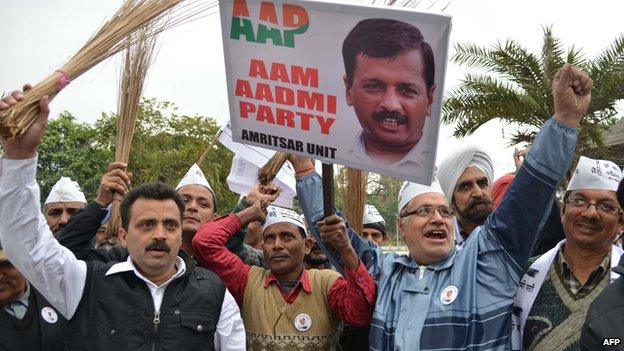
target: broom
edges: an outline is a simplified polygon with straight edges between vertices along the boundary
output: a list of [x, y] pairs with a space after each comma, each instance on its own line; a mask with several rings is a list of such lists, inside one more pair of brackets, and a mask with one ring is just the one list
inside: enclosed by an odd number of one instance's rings
[[347, 176], [347, 187], [345, 203], [345, 214], [350, 225], [358, 234], [362, 234], [363, 224], [363, 215], [367, 192], [366, 193], [368, 173], [361, 170], [350, 168], [346, 168]]
[[290, 154], [283, 152], [276, 152], [263, 167], [261, 167], [258, 173], [258, 180], [260, 184], [265, 185], [271, 183], [287, 160]]
[[[156, 35], [149, 35], [157, 29], [163, 27], [167, 24], [166, 20], [149, 24], [126, 39], [126, 46], [119, 93], [116, 139], [115, 161], [128, 164], [139, 103], [148, 69], [153, 60], [156, 46]], [[115, 193], [109, 222], [106, 231], [107, 238], [116, 238], [120, 223], [120, 204], [124, 194]]]
[[220, 129], [213, 137], [209, 143], [205, 150], [202, 154], [197, 160], [196, 163], [198, 166], [201, 165], [211, 150], [214, 148], [218, 141], [222, 133], [223, 129]]
[[24, 99], [7, 110], [0, 118], [0, 135], [13, 138], [23, 135], [36, 120], [39, 113], [39, 100], [47, 95], [51, 101], [71, 80], [75, 79], [102, 61], [124, 49], [129, 44], [125, 41], [128, 37], [132, 38], [130, 44], [136, 42], [142, 36], [131, 36], [138, 30], [145, 27], [148, 23], [166, 18], [166, 25], [146, 27], [146, 32], [142, 35], [149, 37], [178, 24], [185, 22], [199, 14], [215, 6], [216, 2], [209, 3], [199, 0], [126, 0], [116, 13], [107, 21], [103, 25], [67, 63], [23, 94]]

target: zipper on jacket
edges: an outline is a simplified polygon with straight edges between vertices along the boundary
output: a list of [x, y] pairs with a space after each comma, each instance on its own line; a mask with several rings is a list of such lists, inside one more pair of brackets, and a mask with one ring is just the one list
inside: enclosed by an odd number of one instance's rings
[[158, 329], [160, 321], [160, 310], [154, 312], [153, 327], [153, 334], [152, 351], [155, 351], [156, 349], [156, 342]]

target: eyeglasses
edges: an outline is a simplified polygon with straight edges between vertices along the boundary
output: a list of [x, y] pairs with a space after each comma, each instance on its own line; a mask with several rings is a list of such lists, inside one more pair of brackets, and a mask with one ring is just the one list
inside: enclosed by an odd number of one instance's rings
[[453, 216], [456, 212], [447, 206], [437, 206], [437, 207], [426, 205], [418, 208], [408, 213], [402, 215], [401, 217], [407, 217], [414, 214], [418, 216], [424, 218], [432, 217], [436, 209], [442, 218], [449, 218]]
[[587, 210], [592, 205], [596, 206], [596, 210], [602, 213], [610, 215], [615, 215], [621, 213], [622, 211], [620, 208], [612, 203], [605, 201], [595, 202], [591, 202], [584, 198], [580, 197], [573, 197], [566, 202], [573, 207], [579, 209]]

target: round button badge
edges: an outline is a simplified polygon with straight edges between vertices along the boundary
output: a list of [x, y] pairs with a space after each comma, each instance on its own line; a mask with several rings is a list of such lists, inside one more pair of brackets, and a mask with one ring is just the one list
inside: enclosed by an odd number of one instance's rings
[[44, 307], [41, 311], [41, 315], [43, 319], [43, 320], [50, 324], [55, 324], [58, 320], [58, 315], [56, 311], [53, 308], [49, 307]]
[[312, 321], [311, 317], [307, 314], [301, 314], [297, 315], [294, 321], [295, 328], [299, 331], [303, 332], [307, 331], [311, 328], [312, 322]]
[[443, 290], [440, 296], [440, 302], [444, 305], [448, 305], [452, 303], [457, 297], [458, 293], [458, 289], [455, 285], [450, 285], [443, 289]]

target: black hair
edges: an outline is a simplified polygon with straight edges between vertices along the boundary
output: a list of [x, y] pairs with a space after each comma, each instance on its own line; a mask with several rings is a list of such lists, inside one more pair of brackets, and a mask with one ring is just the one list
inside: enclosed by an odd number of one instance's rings
[[376, 223], [371, 223], [363, 224], [363, 228], [370, 228], [378, 230], [382, 233], [383, 236], [387, 236], [386, 230], [384, 224], [381, 222], [374, 222]]
[[410, 24], [396, 20], [375, 18], [371, 18], [360, 21], [349, 33], [343, 42], [342, 51], [347, 81], [350, 87], [353, 82], [353, 77], [356, 66], [356, 58], [360, 54], [374, 58], [391, 58], [412, 50], [418, 50], [422, 53], [424, 68], [424, 76], [427, 89], [429, 89], [434, 85], [435, 63], [432, 48], [423, 38], [422, 34], [418, 28]]
[[122, 227], [126, 230], [128, 230], [130, 220], [131, 208], [135, 201], [139, 199], [168, 200], [173, 200], [176, 204], [180, 213], [180, 218], [182, 218], [185, 208], [185, 203], [181, 196], [173, 188], [166, 184], [159, 182], [155, 182], [153, 183], [146, 183], [132, 190], [125, 195], [120, 205], [121, 223]]

